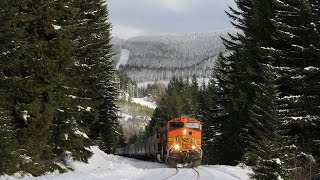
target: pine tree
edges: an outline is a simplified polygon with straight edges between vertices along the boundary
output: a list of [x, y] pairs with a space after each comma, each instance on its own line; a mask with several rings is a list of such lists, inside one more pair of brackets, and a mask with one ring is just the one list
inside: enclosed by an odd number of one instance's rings
[[18, 141], [18, 151], [25, 157], [19, 166], [21, 170], [35, 175], [39, 175], [49, 170], [54, 170], [56, 166], [52, 159], [52, 146], [49, 145], [52, 133], [52, 124], [55, 117], [57, 104], [63, 103], [58, 101], [59, 93], [57, 86], [60, 84], [63, 78], [65, 69], [70, 65], [70, 44], [69, 40], [64, 34], [58, 21], [60, 17], [57, 7], [61, 7], [61, 2], [51, 1], [42, 1], [40, 2], [28, 1], [10, 3], [10, 8], [16, 11], [9, 22], [11, 22], [9, 31], [4, 33], [9, 35], [7, 40], [10, 46], [5, 47], [9, 53], [2, 62], [3, 65], [1, 70], [6, 82], [2, 88], [7, 92], [8, 99], [6, 108], [10, 113], [13, 122], [14, 131]]
[[294, 145], [298, 146], [298, 151], [296, 159], [293, 159], [292, 166], [298, 167], [293, 170], [293, 178], [305, 177], [314, 178], [314, 174], [309, 172], [316, 172], [314, 167], [319, 161], [319, 138], [315, 133], [319, 131], [319, 64], [319, 22], [319, 1], [309, 1], [297, 0], [295, 1], [277, 1], [277, 5], [276, 14], [274, 20], [277, 30], [274, 36], [281, 46], [277, 47], [272, 46], [275, 50], [272, 56], [277, 59], [276, 64], [278, 68], [279, 77], [276, 82], [279, 88], [279, 115], [291, 140]]
[[50, 141], [50, 145], [52, 149], [53, 156], [50, 158], [64, 161], [66, 157], [71, 157], [76, 160], [87, 162], [87, 159], [93, 154], [87, 149], [93, 144], [91, 139], [86, 134], [86, 127], [81, 124], [81, 120], [86, 121], [85, 117], [81, 117], [81, 113], [87, 110], [84, 105], [80, 103], [80, 98], [76, 96], [75, 91], [78, 81], [71, 73], [76, 67], [75, 63], [77, 59], [75, 55], [77, 48], [76, 43], [73, 39], [73, 34], [78, 30], [76, 25], [79, 12], [73, 1], [65, 0], [55, 4], [55, 9], [57, 9], [59, 15], [55, 21], [56, 25], [60, 27], [58, 30], [62, 38], [66, 40], [64, 43], [64, 49], [68, 51], [63, 57], [68, 57], [69, 63], [64, 70], [60, 80], [56, 83], [55, 90], [56, 94], [55, 99], [59, 102], [55, 104], [55, 114], [52, 129], [52, 135]]
[[19, 164], [19, 154], [16, 137], [16, 130], [13, 123], [12, 110], [10, 106], [12, 107], [11, 101], [8, 95], [10, 93], [10, 87], [8, 84], [11, 80], [9, 74], [13, 71], [14, 65], [13, 60], [18, 56], [17, 49], [13, 40], [18, 34], [18, 29], [15, 23], [16, 23], [15, 14], [19, 11], [12, 1], [5, 0], [0, 2], [0, 42], [1, 40], [0, 49], [0, 111], [0, 175], [7, 174], [11, 174], [17, 171]]
[[166, 94], [162, 97], [155, 110], [152, 116], [151, 120], [149, 124], [146, 128], [146, 132], [145, 132], [147, 136], [153, 135], [156, 131], [158, 129], [166, 125], [166, 123], [168, 120], [182, 116], [195, 116], [191, 113], [198, 111], [199, 110], [193, 111], [194, 107], [198, 107], [198, 102], [193, 103], [193, 98], [194, 100], [193, 94], [196, 95], [198, 87], [195, 90], [190, 88], [194, 86], [188, 84], [188, 81], [184, 81], [180, 78], [173, 77], [170, 81], [166, 90]]
[[16, 142], [14, 129], [12, 125], [12, 120], [9, 111], [5, 110], [2, 108], [0, 108], [0, 175], [7, 174], [11, 175], [12, 174], [17, 171], [18, 163], [19, 159], [18, 157], [17, 146], [17, 142]]
[[229, 101], [227, 93], [228, 76], [228, 66], [223, 57], [221, 52], [215, 66], [214, 71], [207, 87], [201, 91], [199, 101], [200, 110], [201, 118], [203, 122], [203, 149], [204, 153], [203, 162], [210, 164], [221, 164], [225, 163], [223, 153], [224, 150], [222, 146], [221, 129], [221, 125], [224, 118], [228, 116], [225, 111], [226, 103]]
[[233, 53], [224, 59], [226, 75], [223, 75], [224, 80], [221, 85], [218, 83], [222, 92], [221, 96], [225, 99], [221, 99], [221, 106], [224, 111], [225, 116], [221, 118], [220, 136], [219, 140], [222, 146], [220, 148], [219, 152], [221, 152], [220, 156], [223, 157], [221, 163], [226, 164], [234, 165], [240, 162], [244, 153], [248, 136], [248, 131], [247, 126], [250, 118], [248, 114], [250, 105], [252, 104], [253, 92], [251, 81], [254, 73], [254, 68], [256, 65], [254, 62], [254, 57], [249, 57], [250, 53], [246, 43], [251, 35], [248, 27], [250, 24], [250, 17], [252, 17], [253, 11], [253, 2], [249, 0], [240, 0], [236, 2], [239, 10], [237, 10], [230, 8], [231, 13], [227, 13], [230, 18], [234, 20], [233, 25], [237, 28], [243, 31], [243, 33], [234, 35], [230, 35], [230, 40], [224, 39], [224, 43], [228, 50], [229, 50]]
[[75, 39], [78, 44], [76, 56], [77, 58], [75, 73], [77, 81], [79, 82], [77, 92], [82, 104], [90, 108], [90, 111], [84, 111], [80, 118], [84, 125], [89, 125], [89, 137], [99, 142], [100, 148], [106, 152], [110, 153], [115, 151], [120, 137], [119, 128], [119, 123], [117, 117], [116, 97], [117, 91], [114, 86], [113, 81], [113, 73], [114, 75], [112, 55], [113, 55], [112, 48], [110, 41], [111, 37], [111, 24], [107, 22], [108, 20], [108, 12], [104, 1], [100, 0], [95, 0], [90, 2], [86, 1], [75, 2], [80, 10], [79, 20]]
[[[276, 177], [281, 177], [287, 174], [284, 166], [276, 165], [276, 163], [266, 163], [278, 158], [282, 163], [281, 154], [281, 146], [278, 145], [284, 143], [275, 124], [279, 123], [276, 113], [275, 102], [276, 98], [276, 94], [271, 67], [272, 60], [264, 49], [269, 46], [275, 29], [270, 20], [273, 14], [273, 1], [260, 1], [240, 0], [236, 1], [239, 11], [230, 7], [231, 13], [228, 13], [229, 17], [236, 21], [232, 24], [244, 32], [235, 36], [230, 36], [231, 40], [224, 40], [227, 47], [233, 53], [225, 59], [232, 63], [228, 63], [231, 70], [227, 73], [229, 81], [225, 89], [224, 96], [229, 96], [229, 102], [223, 105], [226, 115], [221, 124], [221, 144], [225, 144], [221, 147], [223, 153], [223, 157], [228, 157], [225, 163], [229, 164], [236, 161], [252, 159], [248, 163], [254, 167], [255, 174], [253, 178], [267, 177], [272, 174]], [[273, 148], [269, 150], [274, 153], [266, 155], [264, 151], [266, 147]]]
[[192, 76], [191, 84], [187, 87], [189, 88], [189, 92], [187, 96], [189, 97], [187, 97], [189, 104], [190, 108], [189, 115], [191, 115], [197, 118], [199, 114], [199, 99], [198, 101], [199, 93], [199, 88], [197, 79], [195, 75]]

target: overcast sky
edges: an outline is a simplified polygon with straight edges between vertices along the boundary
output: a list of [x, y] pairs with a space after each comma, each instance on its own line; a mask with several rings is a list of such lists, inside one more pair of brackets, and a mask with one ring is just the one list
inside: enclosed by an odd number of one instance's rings
[[227, 16], [223, 11], [228, 9], [228, 5], [234, 6], [234, 0], [107, 0], [108, 5], [110, 22], [113, 24], [113, 35], [123, 38], [127, 38], [139, 35], [161, 33], [177, 33], [200, 32], [214, 31], [214, 30], [232, 27]]

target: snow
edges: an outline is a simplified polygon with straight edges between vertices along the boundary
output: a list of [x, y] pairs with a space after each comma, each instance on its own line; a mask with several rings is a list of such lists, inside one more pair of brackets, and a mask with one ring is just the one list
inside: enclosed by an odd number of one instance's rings
[[73, 99], [76, 99], [77, 97], [73, 95], [69, 95], [67, 96]]
[[28, 116], [28, 112], [29, 111], [26, 110], [22, 111], [22, 117], [27, 125], [27, 118], [31, 117], [30, 116], [29, 114]]
[[309, 66], [309, 67], [304, 68], [304, 70], [309, 71], [318, 71], [320, 69], [318, 68], [313, 66]]
[[278, 158], [277, 158], [273, 160], [275, 161], [275, 162], [280, 165], [282, 164], [281, 160]]
[[143, 88], [141, 87], [146, 88], [150, 83], [150, 85], [155, 84], [165, 84], [163, 85], [168, 86], [169, 82], [169, 80], [162, 80], [158, 81], [150, 81], [138, 82], [137, 84], [138, 88]]
[[[178, 172], [175, 168], [169, 168], [167, 165], [159, 163], [143, 161], [135, 159], [122, 157], [116, 155], [106, 154], [96, 147], [91, 147], [92, 152], [95, 154], [88, 160], [88, 164], [74, 161], [70, 159], [67, 161], [69, 167], [75, 170], [66, 173], [60, 174], [56, 172], [38, 177], [33, 177], [29, 175], [23, 177], [20, 173], [13, 176], [0, 176], [0, 180], [67, 180], [65, 179], [72, 180], [125, 180], [159, 180], [166, 179], [177, 180], [193, 179], [196, 174], [195, 170], [188, 168], [178, 168]], [[249, 179], [248, 173], [253, 173], [247, 168], [213, 165], [203, 165], [195, 169], [199, 172], [199, 179], [202, 180], [245, 180]]]
[[120, 58], [116, 66], [116, 70], [119, 70], [120, 65], [124, 65], [123, 66], [127, 64], [129, 58], [130, 52], [130, 51], [126, 49], [122, 49], [121, 52]]
[[[143, 88], [141, 87], [145, 88], [149, 85], [156, 84], [162, 84], [166, 86], [168, 86], [168, 85], [170, 81], [171, 80], [162, 80], [158, 81], [150, 81], [138, 82], [137, 84], [138, 88]], [[203, 84], [203, 83], [207, 85], [209, 83], [210, 79], [211, 78], [197, 78], [198, 85], [200, 88]], [[192, 79], [189, 79], [189, 83], [191, 83]], [[184, 80], [186, 80], [185, 78]]]
[[124, 112], [120, 113], [119, 112], [119, 116], [123, 119], [123, 121], [127, 122], [125, 121], [129, 121], [128, 120], [133, 118], [133, 116], [126, 113], [122, 113]]
[[306, 49], [303, 47], [298, 45], [292, 44], [292, 47], [298, 48], [298, 49], [302, 50]]
[[149, 107], [150, 108], [155, 109], [157, 105], [155, 104], [157, 103], [149, 101], [147, 97], [143, 97], [145, 98], [133, 98], [132, 100], [134, 103]]
[[74, 133], [74, 134], [82, 136], [87, 139], [90, 138], [86, 135], [88, 134], [84, 134], [86, 133], [79, 131], [81, 130], [76, 130]]
[[53, 25], [54, 29], [56, 30], [60, 30], [61, 28], [61, 26], [55, 25]]
[[87, 107], [85, 110], [88, 112], [90, 112], [92, 108], [91, 107]]

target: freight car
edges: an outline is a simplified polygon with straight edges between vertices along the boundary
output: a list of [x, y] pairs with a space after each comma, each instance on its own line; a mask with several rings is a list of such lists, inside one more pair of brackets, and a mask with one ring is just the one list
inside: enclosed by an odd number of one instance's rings
[[167, 163], [170, 167], [176, 167], [179, 165], [186, 167], [196, 167], [200, 165], [202, 157], [201, 140], [201, 134], [202, 128], [201, 123], [197, 120], [192, 118], [184, 117], [179, 118], [175, 118], [168, 121], [166, 126], [158, 130], [154, 135], [143, 141], [128, 145], [127, 147], [117, 149], [117, 153], [118, 155], [130, 157], [147, 160], [154, 160], [159, 162], [163, 162]]

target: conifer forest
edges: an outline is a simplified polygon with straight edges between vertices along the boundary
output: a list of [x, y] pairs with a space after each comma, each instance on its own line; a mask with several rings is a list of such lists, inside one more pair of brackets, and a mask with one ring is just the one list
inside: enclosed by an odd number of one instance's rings
[[[62, 174], [71, 170], [64, 167], [67, 158], [86, 163], [93, 154], [89, 147], [96, 146], [107, 154], [115, 154], [118, 148], [136, 142], [141, 142], [154, 134], [171, 119], [187, 115], [202, 122], [202, 133], [203, 165], [211, 165], [246, 166], [251, 168], [250, 179], [265, 180], [320, 180], [320, 0], [235, 0], [236, 7], [229, 6], [225, 11], [231, 23], [236, 30], [220, 37], [224, 47], [217, 45], [219, 52], [212, 52], [215, 56], [215, 60], [211, 67], [205, 67], [211, 70], [208, 82], [200, 82], [196, 74], [186, 78], [173, 73], [162, 93], [157, 93], [156, 108], [150, 113], [150, 119], [143, 129], [128, 139], [124, 134], [124, 126], [119, 120], [119, 102], [125, 104], [119, 99], [128, 83], [135, 83], [115, 66], [118, 57], [117, 50], [112, 41], [112, 25], [109, 20], [108, 0], [0, 0], [0, 180], [2, 175], [12, 175], [18, 172], [30, 174], [35, 177], [56, 171]], [[161, 89], [157, 86], [148, 86], [144, 91], [145, 96]], [[153, 69], [164, 68], [155, 66], [162, 57], [159, 49], [158, 60], [153, 62]], [[135, 63], [143, 60], [137, 52], [134, 57]], [[170, 50], [166, 50], [165, 59], [170, 61]], [[122, 85], [116, 84], [115, 77], [121, 77]], [[138, 47], [133, 43], [129, 46], [133, 49]], [[204, 59], [206, 54], [196, 55]], [[143, 48], [149, 47], [142, 43]], [[139, 81], [144, 82], [140, 75]]]

